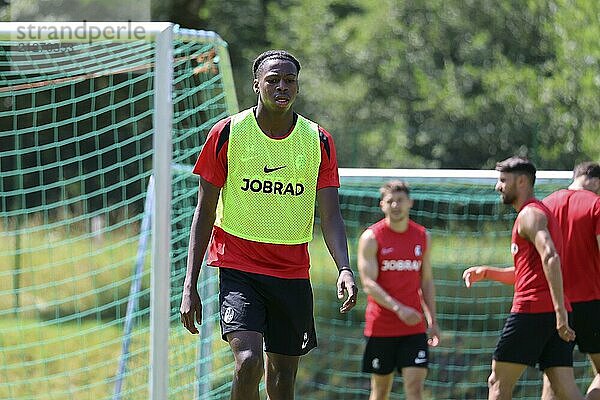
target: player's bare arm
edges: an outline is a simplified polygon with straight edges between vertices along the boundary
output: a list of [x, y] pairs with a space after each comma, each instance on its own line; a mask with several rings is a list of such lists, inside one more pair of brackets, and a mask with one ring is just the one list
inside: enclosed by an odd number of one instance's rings
[[209, 242], [212, 229], [215, 219], [215, 213], [220, 191], [219, 187], [213, 185], [201, 178], [200, 179], [198, 198], [198, 202], [194, 212], [191, 228], [188, 250], [186, 276], [184, 281], [180, 311], [180, 319], [185, 328], [193, 334], [199, 333], [194, 321], [201, 325], [202, 322], [202, 309], [201, 300], [197, 290], [197, 284], [205, 252]]
[[421, 289], [423, 300], [424, 311], [428, 324], [428, 343], [432, 346], [436, 347], [439, 343], [439, 330], [436, 315], [435, 290], [431, 260], [431, 239], [429, 233], [427, 236], [427, 246], [423, 256], [421, 271]]
[[575, 339], [575, 332], [568, 326], [568, 318], [566, 309], [564, 305], [564, 298], [562, 274], [559, 254], [556, 249], [547, 226], [547, 218], [542, 212], [532, 207], [527, 207], [521, 211], [519, 216], [520, 222], [518, 232], [520, 236], [528, 240], [534, 244], [540, 256], [545, 276], [549, 286], [551, 296], [556, 314], [557, 324], [557, 330], [561, 338], [566, 341], [571, 341]]
[[423, 316], [418, 310], [403, 304], [391, 296], [376, 282], [379, 271], [377, 256], [378, 245], [373, 233], [369, 228], [360, 236], [358, 247], [358, 267], [364, 291], [374, 299], [379, 304], [397, 314], [400, 319], [408, 325], [414, 325], [418, 323], [422, 320]]
[[467, 269], [463, 272], [463, 278], [467, 287], [471, 287], [473, 283], [484, 280], [490, 280], [509, 285], [514, 285], [515, 281], [515, 271], [514, 266], [508, 267], [494, 267], [486, 265], [482, 265], [478, 266], [474, 266]]
[[340, 313], [345, 313], [351, 310], [356, 304], [358, 291], [349, 262], [348, 250], [345, 229], [339, 206], [339, 199], [337, 187], [326, 187], [317, 190], [317, 201], [319, 208], [321, 223], [321, 227], [326, 245], [339, 271], [339, 276], [336, 284], [337, 288], [337, 295], [339, 299], [343, 299], [344, 292], [347, 292], [348, 296], [340, 308]]

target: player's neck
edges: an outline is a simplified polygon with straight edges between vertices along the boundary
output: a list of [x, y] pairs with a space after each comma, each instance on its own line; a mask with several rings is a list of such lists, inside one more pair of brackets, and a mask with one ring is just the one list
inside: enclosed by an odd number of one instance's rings
[[269, 137], [282, 137], [289, 134], [294, 125], [294, 113], [291, 109], [285, 112], [279, 113], [271, 112], [259, 104], [258, 106], [254, 108], [254, 114], [258, 124], [262, 131]]
[[393, 221], [388, 217], [385, 218], [387, 226], [388, 226], [392, 231], [400, 233], [407, 231], [409, 223], [409, 219], [407, 218]]
[[528, 193], [521, 196], [514, 201], [513, 204], [514, 209], [518, 212], [522, 209], [524, 205], [530, 201], [535, 199], [534, 193], [532, 192], [528, 192]]
[[570, 190], [587, 190], [596, 193], [598, 185], [597, 184], [598, 180], [594, 178], [589, 178], [585, 175], [581, 175], [576, 177], [568, 188]]

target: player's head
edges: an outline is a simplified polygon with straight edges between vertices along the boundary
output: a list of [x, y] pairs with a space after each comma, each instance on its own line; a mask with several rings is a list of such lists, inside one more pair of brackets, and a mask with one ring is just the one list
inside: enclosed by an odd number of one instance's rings
[[296, 68], [296, 75], [299, 75], [300, 70], [301, 66], [298, 60], [290, 53], [284, 50], [268, 50], [257, 56], [253, 63], [253, 71], [254, 79], [257, 79], [262, 71], [263, 64], [269, 60], [283, 60], [291, 62]]
[[387, 219], [391, 222], [395, 222], [409, 218], [409, 212], [413, 205], [413, 201], [410, 197], [410, 190], [408, 185], [406, 182], [399, 180], [392, 180], [383, 185], [379, 190], [380, 192], [380, 206]]
[[533, 192], [533, 187], [535, 183], [536, 173], [536, 166], [529, 160], [521, 157], [513, 156], [496, 164], [496, 170], [501, 173], [496, 184], [496, 190], [500, 193], [504, 204], [513, 204], [516, 199], [518, 199], [520, 194], [529, 195]]
[[259, 55], [255, 60], [253, 64], [253, 71], [254, 75], [253, 88], [258, 97], [258, 102], [260, 107], [268, 111], [278, 113], [285, 113], [291, 110], [299, 89], [298, 80], [298, 76], [300, 69], [300, 64], [296, 58], [288, 52], [283, 50], [270, 50]]
[[597, 194], [600, 194], [600, 165], [595, 162], [584, 162], [575, 166], [573, 173], [573, 179], [578, 185], [584, 189], [592, 191]]
[[379, 190], [380, 194], [380, 200], [384, 198], [388, 194], [396, 192], [404, 192], [408, 198], [410, 195], [410, 190], [408, 185], [405, 181], [399, 180], [394, 180], [386, 182], [383, 186], [381, 186]]

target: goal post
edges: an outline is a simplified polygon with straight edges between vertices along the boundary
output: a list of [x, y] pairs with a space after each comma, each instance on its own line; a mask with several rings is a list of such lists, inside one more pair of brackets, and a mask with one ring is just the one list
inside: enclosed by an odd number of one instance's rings
[[[6, 361], [0, 369], [0, 397], [15, 398], [37, 397], [36, 390], [62, 398], [84, 393], [95, 398], [109, 398], [118, 367], [110, 360], [100, 358], [100, 353], [111, 353], [120, 341], [109, 336], [127, 319], [140, 325], [131, 333], [132, 363], [127, 372], [119, 368], [124, 397], [166, 399], [173, 390], [169, 388], [171, 353], [169, 328], [174, 318], [173, 280], [182, 269], [180, 238], [185, 235], [172, 221], [180, 217], [177, 204], [195, 196], [197, 187], [174, 191], [186, 177], [173, 172], [173, 165], [192, 165], [212, 124], [238, 110], [227, 45], [215, 32], [185, 29], [171, 23], [113, 22], [75, 22], [13, 22], [0, 24], [0, 234], [7, 239], [0, 249], [0, 279], [7, 282], [0, 286], [0, 315], [15, 318], [10, 325], [0, 325], [0, 333], [7, 341], [0, 352]], [[142, 221], [145, 192], [151, 175], [154, 179], [155, 199], [151, 213], [152, 223], [151, 267], [145, 270], [142, 289], [130, 296], [122, 295], [136, 277], [127, 274], [136, 262], [134, 247]], [[45, 358], [26, 363], [14, 359], [22, 348], [38, 353], [50, 352], [51, 343], [65, 352], [51, 356], [53, 362], [66, 365], [81, 357], [73, 373], [49, 371]], [[33, 326], [64, 328], [68, 323], [81, 330], [52, 339], [28, 335]], [[124, 315], [129, 299], [142, 304], [134, 317]], [[27, 379], [19, 365], [37, 367], [39, 374]], [[106, 336], [104, 342], [89, 346], [93, 334]], [[94, 320], [98, 322], [93, 328], [80, 329]], [[75, 346], [89, 347], [77, 354]]]
[[171, 174], [172, 152], [160, 150], [172, 148], [172, 135], [173, 105], [172, 101], [173, 57], [172, 43], [173, 37], [172, 25], [168, 25], [156, 37], [154, 117], [155, 132], [153, 137], [154, 143], [153, 169], [154, 173], [156, 200], [153, 205], [152, 220], [152, 235], [153, 241], [152, 254], [150, 321], [150, 400], [168, 399], [169, 364], [168, 359], [170, 315], [170, 281], [171, 219], [172, 179]]

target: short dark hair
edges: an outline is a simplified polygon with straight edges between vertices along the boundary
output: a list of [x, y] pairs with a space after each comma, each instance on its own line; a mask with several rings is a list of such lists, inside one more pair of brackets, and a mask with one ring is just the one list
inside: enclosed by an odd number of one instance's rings
[[532, 187], [535, 183], [536, 175], [536, 168], [534, 164], [528, 159], [516, 156], [514, 156], [504, 160], [496, 163], [496, 170], [500, 172], [520, 174], [521, 175], [525, 175], [529, 177]]
[[259, 55], [253, 62], [253, 72], [254, 78], [258, 77], [262, 64], [267, 60], [273, 59], [286, 60], [292, 62], [296, 67], [298, 74], [300, 71], [301, 67], [300, 63], [292, 54], [287, 51], [283, 50], [268, 50]]
[[576, 165], [573, 171], [573, 179], [577, 178], [580, 176], [586, 176], [589, 178], [600, 178], [600, 165], [595, 162], [583, 162], [577, 165]]
[[393, 180], [387, 182], [379, 189], [380, 195], [380, 199], [384, 199], [383, 198], [387, 193], [402, 192], [406, 193], [407, 197], [410, 197], [410, 192], [409, 185], [405, 181], [399, 180]]

